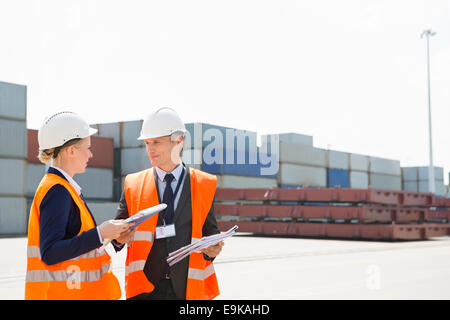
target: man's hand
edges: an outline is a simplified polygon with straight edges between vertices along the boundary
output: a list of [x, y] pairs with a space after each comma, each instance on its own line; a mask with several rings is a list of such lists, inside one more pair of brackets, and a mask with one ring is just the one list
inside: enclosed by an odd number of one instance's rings
[[215, 245], [207, 247], [208, 248], [201, 249], [201, 252], [205, 254], [211, 258], [215, 258], [221, 251], [224, 244], [223, 240]]
[[130, 229], [120, 234], [120, 236], [115, 240], [118, 242], [122, 244], [128, 244], [131, 240], [135, 233], [137, 229], [136, 228], [133, 230]]

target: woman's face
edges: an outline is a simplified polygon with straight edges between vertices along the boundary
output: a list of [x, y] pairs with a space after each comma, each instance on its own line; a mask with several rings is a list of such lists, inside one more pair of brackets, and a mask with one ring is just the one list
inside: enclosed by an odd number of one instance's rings
[[73, 146], [73, 155], [74, 155], [72, 159], [73, 169], [76, 174], [85, 172], [86, 167], [89, 160], [93, 155], [90, 149], [91, 145], [91, 140], [90, 136], [81, 140], [80, 141], [80, 142]]

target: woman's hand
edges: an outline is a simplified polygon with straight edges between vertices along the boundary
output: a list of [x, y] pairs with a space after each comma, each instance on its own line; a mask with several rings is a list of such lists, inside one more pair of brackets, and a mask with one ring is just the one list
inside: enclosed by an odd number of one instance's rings
[[102, 238], [105, 239], [114, 239], [118, 238], [121, 234], [122, 233], [127, 231], [130, 227], [134, 225], [135, 224], [130, 224], [126, 223], [122, 220], [111, 220], [103, 222], [99, 227], [99, 230]]

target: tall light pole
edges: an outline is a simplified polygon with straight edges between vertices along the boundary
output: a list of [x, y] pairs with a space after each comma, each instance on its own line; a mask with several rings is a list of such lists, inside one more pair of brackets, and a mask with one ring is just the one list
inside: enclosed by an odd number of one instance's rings
[[435, 180], [433, 166], [432, 140], [432, 130], [431, 107], [431, 103], [430, 80], [430, 66], [429, 41], [430, 37], [435, 35], [437, 33], [430, 30], [432, 29], [427, 29], [422, 32], [421, 37], [422, 39], [425, 35], [427, 42], [427, 58], [428, 92], [428, 105], [429, 139], [429, 157], [430, 161], [429, 166], [429, 192], [435, 193]]

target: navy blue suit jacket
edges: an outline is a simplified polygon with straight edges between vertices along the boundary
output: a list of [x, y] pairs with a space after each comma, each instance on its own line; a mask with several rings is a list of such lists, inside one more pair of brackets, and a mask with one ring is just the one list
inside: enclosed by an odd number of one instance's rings
[[[40, 205], [40, 249], [42, 261], [48, 265], [50, 265], [74, 258], [101, 246], [97, 228], [93, 228], [79, 235], [78, 234], [81, 228], [80, 212], [78, 208], [67, 189], [61, 185], [54, 185], [47, 193], [44, 197]], [[46, 173], [55, 174], [66, 180], [63, 174], [55, 168], [50, 167]], [[95, 220], [88, 207], [89, 212], [96, 225]]]

